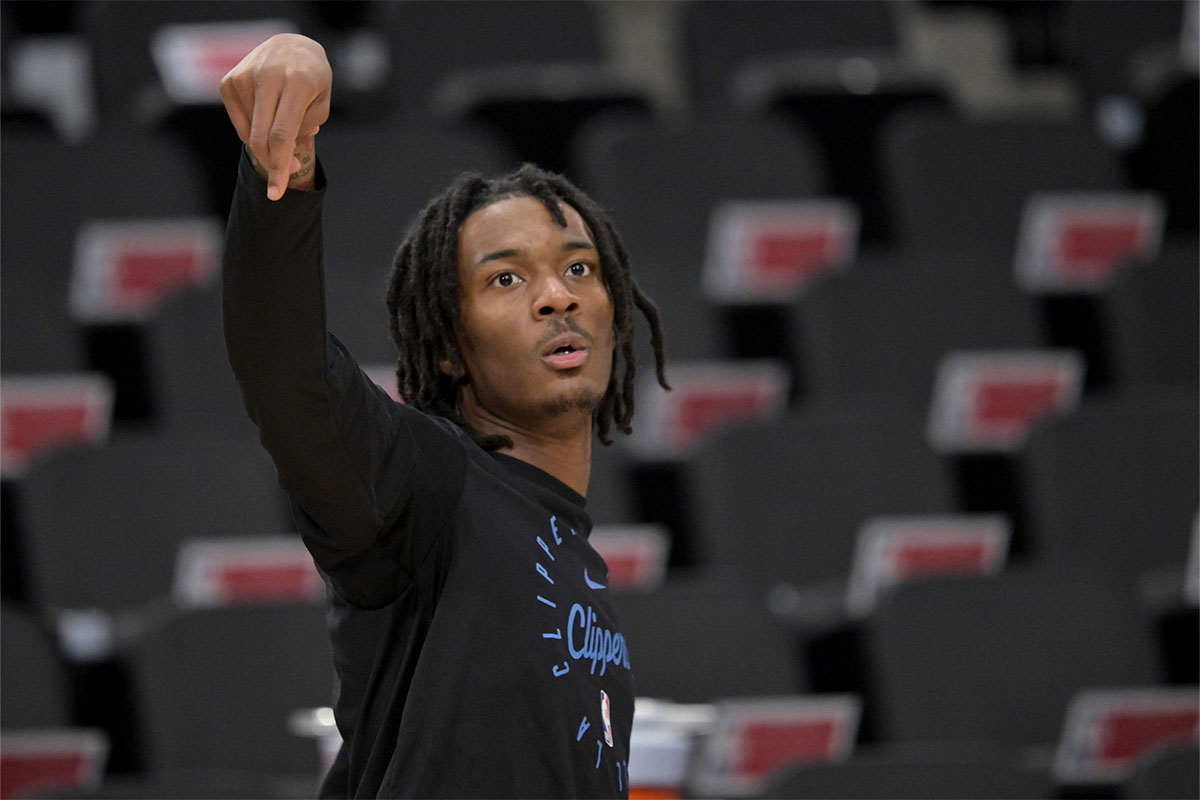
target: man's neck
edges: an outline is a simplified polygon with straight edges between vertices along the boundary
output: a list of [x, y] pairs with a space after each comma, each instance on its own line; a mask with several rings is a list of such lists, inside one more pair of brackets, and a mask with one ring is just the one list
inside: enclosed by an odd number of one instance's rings
[[526, 462], [548, 473], [581, 495], [586, 496], [590, 477], [591, 465], [593, 424], [591, 415], [586, 413], [573, 414], [534, 429], [505, 422], [468, 403], [464, 415], [477, 433], [487, 436], [497, 434], [510, 438], [514, 446], [499, 451]]
[[586, 435], [566, 440], [514, 436], [508, 433], [513, 440], [513, 448], [500, 451], [534, 466], [551, 475], [581, 495], [586, 497], [591, 472], [591, 439], [590, 431]]

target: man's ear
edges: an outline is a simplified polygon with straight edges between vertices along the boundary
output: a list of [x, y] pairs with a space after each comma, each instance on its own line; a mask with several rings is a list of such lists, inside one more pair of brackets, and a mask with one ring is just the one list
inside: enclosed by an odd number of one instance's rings
[[451, 378], [456, 382], [465, 380], [467, 376], [465, 365], [461, 365], [456, 368], [452, 362], [448, 357], [444, 356], [439, 360], [439, 369], [441, 373]]

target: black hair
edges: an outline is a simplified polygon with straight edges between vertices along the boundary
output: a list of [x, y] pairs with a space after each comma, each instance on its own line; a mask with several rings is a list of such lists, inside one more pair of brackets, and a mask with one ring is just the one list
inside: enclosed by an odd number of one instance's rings
[[[603, 279], [613, 305], [615, 342], [613, 368], [605, 394], [593, 414], [599, 441], [611, 445], [610, 429], [614, 425], [626, 434], [631, 433], [636, 367], [633, 308], [639, 309], [648, 322], [659, 384], [666, 388], [662, 329], [657, 307], [637, 286], [630, 272], [627, 254], [607, 212], [563, 176], [528, 164], [501, 178], [487, 179], [476, 173], [462, 173], [423, 210], [414, 229], [405, 237], [395, 256], [386, 295], [392, 337], [399, 351], [396, 369], [399, 390], [406, 403], [417, 409], [455, 421], [488, 451], [513, 446], [510, 437], [499, 435], [485, 436], [471, 427], [461, 411], [459, 390], [465, 371], [458, 345], [461, 320], [458, 273], [458, 238], [463, 221], [473, 212], [505, 198], [527, 196], [540, 200], [560, 227], [567, 224], [560, 202], [574, 208], [590, 229], [597, 247]], [[440, 369], [443, 361], [449, 361], [451, 376]], [[618, 352], [624, 367], [619, 369]]]

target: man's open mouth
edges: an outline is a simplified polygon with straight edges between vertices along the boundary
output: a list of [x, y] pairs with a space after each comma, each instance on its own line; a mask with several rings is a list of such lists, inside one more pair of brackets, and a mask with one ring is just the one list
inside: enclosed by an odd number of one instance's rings
[[556, 369], [571, 369], [582, 365], [588, 357], [588, 349], [585, 344], [582, 337], [576, 334], [565, 334], [550, 342], [549, 349], [543, 354], [543, 360]]

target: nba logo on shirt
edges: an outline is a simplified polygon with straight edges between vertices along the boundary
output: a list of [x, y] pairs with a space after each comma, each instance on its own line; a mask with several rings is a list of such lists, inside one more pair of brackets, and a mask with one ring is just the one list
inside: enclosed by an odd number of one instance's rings
[[604, 731], [605, 741], [608, 746], [613, 746], [613, 740], [610, 711], [610, 701], [608, 696], [605, 691], [601, 690], [601, 709]]

